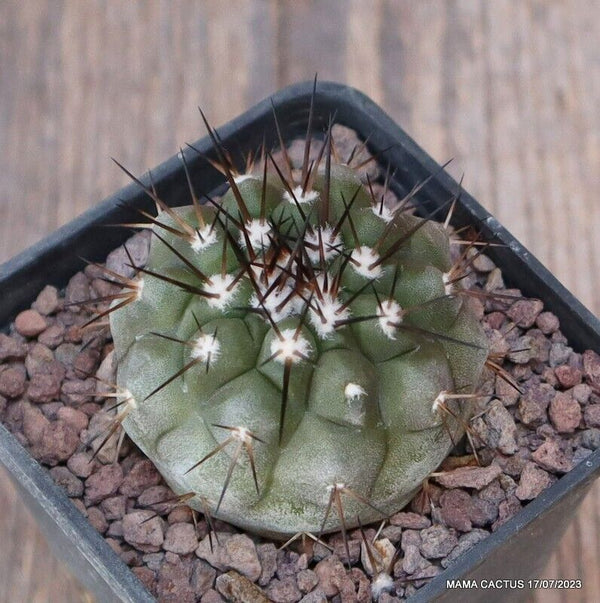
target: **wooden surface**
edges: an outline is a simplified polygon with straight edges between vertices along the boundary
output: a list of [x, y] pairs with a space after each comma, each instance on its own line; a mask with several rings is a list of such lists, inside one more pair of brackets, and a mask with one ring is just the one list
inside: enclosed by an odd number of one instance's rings
[[[372, 97], [440, 162], [454, 156], [451, 173], [465, 173], [465, 186], [540, 259], [596, 314], [600, 313], [600, 40], [600, 3], [596, 0], [456, 0], [452, 1], [336, 0], [278, 2], [274, 0], [181, 2], [157, 1], [1, 0], [0, 11], [0, 261], [4, 261], [125, 184], [125, 179], [108, 158], [113, 155], [135, 172], [145, 171], [203, 133], [196, 106], [201, 105], [213, 124], [221, 124], [284, 85], [315, 76], [352, 84]], [[0, 477], [0, 602], [81, 602], [83, 593], [54, 561], [3, 473]], [[583, 591], [536, 593], [536, 601], [600, 601], [600, 488], [597, 483], [545, 572], [547, 577], [582, 578]]]

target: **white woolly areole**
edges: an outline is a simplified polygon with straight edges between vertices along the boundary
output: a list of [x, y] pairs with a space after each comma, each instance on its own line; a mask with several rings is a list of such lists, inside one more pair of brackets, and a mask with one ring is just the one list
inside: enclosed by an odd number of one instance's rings
[[320, 262], [321, 254], [319, 247], [322, 246], [323, 250], [323, 257], [326, 262], [338, 255], [342, 246], [342, 240], [339, 233], [334, 235], [334, 229], [328, 224], [323, 227], [318, 227], [306, 233], [305, 239], [307, 255], [312, 263]]
[[379, 254], [369, 246], [361, 246], [360, 248], [353, 251], [351, 255], [352, 260], [351, 265], [357, 273], [370, 279], [377, 278], [382, 274], [382, 269], [380, 265], [370, 268], [370, 266], [380, 258]]
[[133, 410], [137, 409], [137, 403], [134, 398], [129, 389], [123, 389], [118, 396], [118, 402], [124, 405], [126, 410]]
[[242, 174], [235, 176], [233, 179], [235, 183], [235, 184], [239, 184], [247, 180], [252, 179], [257, 179], [255, 175], [251, 174]]
[[286, 329], [281, 332], [281, 338], [275, 337], [271, 343], [271, 355], [277, 354], [275, 359], [282, 363], [289, 359], [295, 362], [302, 360], [302, 356], [309, 356], [312, 350], [308, 341], [300, 335], [296, 336], [296, 329]]
[[256, 293], [252, 295], [250, 302], [250, 306], [257, 309], [262, 310], [268, 314], [270, 318], [264, 317], [270, 322], [272, 321], [277, 323], [295, 313], [297, 309], [297, 301], [295, 297], [289, 297], [292, 290], [287, 284], [280, 292], [277, 287], [272, 290], [262, 299], [262, 304]]
[[302, 186], [298, 185], [293, 190], [293, 196], [286, 190], [283, 195], [283, 199], [291, 203], [308, 204], [312, 204], [319, 196], [318, 191], [311, 190], [303, 192]]
[[247, 244], [247, 238], [254, 250], [267, 249], [270, 245], [270, 241], [267, 235], [271, 232], [271, 225], [265, 220], [257, 219], [253, 219], [246, 223], [244, 227], [246, 234], [240, 232], [239, 240], [241, 247], [245, 248]]
[[359, 384], [350, 382], [345, 386], [344, 393], [346, 400], [351, 401], [357, 401], [368, 394]]
[[392, 340], [396, 338], [396, 334], [397, 326], [402, 323], [403, 314], [401, 306], [394, 299], [388, 299], [382, 303], [378, 310], [379, 322], [379, 326], [387, 337]]
[[452, 278], [451, 274], [447, 272], [442, 274], [442, 278], [446, 295], [450, 295], [454, 293], [456, 288], [456, 283], [451, 282]]
[[204, 290], [208, 293], [217, 295], [219, 297], [207, 297], [207, 304], [211, 307], [222, 309], [228, 306], [231, 302], [235, 294], [239, 282], [234, 286], [229, 289], [234, 280], [234, 276], [230, 274], [223, 276], [218, 274], [210, 277], [211, 284], [205, 286]]
[[135, 299], [136, 301], [140, 299], [141, 299], [144, 287], [144, 279], [140, 277], [136, 280], [134, 289], [135, 291]]
[[215, 362], [218, 358], [220, 354], [220, 343], [216, 336], [209, 334], [200, 334], [194, 343], [191, 354], [192, 358], [204, 363], [210, 359], [211, 362]]
[[336, 330], [336, 322], [346, 320], [350, 314], [348, 308], [344, 308], [341, 301], [329, 293], [324, 293], [322, 300], [314, 298], [311, 305], [317, 306], [320, 312], [317, 312], [314, 308], [310, 307], [309, 317], [310, 321], [313, 325], [319, 337], [323, 340]]
[[379, 204], [371, 205], [371, 209], [376, 216], [380, 218], [387, 223], [391, 222], [395, 216], [395, 209], [390, 208], [388, 204]]
[[373, 601], [379, 600], [380, 595], [384, 593], [384, 592], [388, 593], [392, 591], [394, 587], [394, 581], [391, 576], [386, 573], [379, 573], [373, 580], [371, 586], [371, 592]]
[[245, 427], [236, 427], [231, 430], [231, 435], [234, 439], [244, 443], [248, 443], [251, 442], [251, 436], [249, 430]]
[[432, 405], [432, 414], [436, 414], [439, 412], [440, 406], [444, 405], [447, 399], [447, 392], [445, 391], [441, 391], [438, 395], [434, 401]]
[[196, 252], [200, 252], [209, 247], [217, 241], [217, 234], [211, 225], [206, 225], [202, 228], [197, 229], [192, 238], [191, 245], [192, 249]]

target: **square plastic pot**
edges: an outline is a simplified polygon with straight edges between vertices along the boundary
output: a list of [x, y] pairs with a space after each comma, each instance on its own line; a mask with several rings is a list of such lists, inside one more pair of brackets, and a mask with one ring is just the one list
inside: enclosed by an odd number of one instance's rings
[[[462, 601], [467, 593], [470, 601], [490, 600], [489, 590], [447, 590], [447, 580], [524, 579], [538, 576], [600, 470], [600, 450], [596, 451], [480, 544], [475, 546], [414, 596], [411, 601]], [[3, 426], [0, 424], [0, 458], [55, 551], [77, 578], [102, 601], [150, 601], [154, 599], [42, 468]], [[78, 256], [100, 261], [125, 240], [131, 234], [124, 229], [102, 229], [100, 225], [130, 220], [133, 208], [151, 208], [151, 202], [137, 185], [131, 184], [0, 268], [0, 325], [6, 327], [18, 312], [28, 307], [46, 284], [63, 287], [72, 275], [84, 267]], [[394, 175], [392, 186], [400, 197], [432, 173], [437, 174], [422, 190], [419, 199], [425, 211], [434, 211], [457, 191], [457, 184], [372, 101], [354, 89], [334, 83], [319, 83], [314, 104], [314, 129], [325, 129], [330, 115], [335, 114], [336, 122], [354, 129], [363, 140], [368, 137], [371, 153], [383, 151]], [[546, 309], [557, 315], [570, 344], [575, 350], [600, 349], [600, 323], [517, 241], [467, 193], [463, 193], [453, 218], [455, 226], [474, 225], [484, 240], [502, 243], [502, 247], [490, 247], [488, 254], [502, 270], [507, 286], [520, 288], [525, 295], [542, 299]], [[265, 100], [218, 131], [226, 148], [247, 150], [259, 148], [265, 133], [267, 146], [277, 143], [270, 100]], [[312, 83], [305, 83], [286, 88], [272, 97], [286, 142], [306, 133]], [[188, 188], [181, 160], [175, 156], [152, 170], [152, 180], [161, 198], [171, 205], [189, 204]], [[185, 155], [198, 190], [213, 191], [223, 184], [223, 177], [189, 148]], [[503, 600], [516, 600], [529, 595], [528, 590], [502, 591]], [[193, 145], [204, 154], [212, 155], [211, 143], [206, 137]]]

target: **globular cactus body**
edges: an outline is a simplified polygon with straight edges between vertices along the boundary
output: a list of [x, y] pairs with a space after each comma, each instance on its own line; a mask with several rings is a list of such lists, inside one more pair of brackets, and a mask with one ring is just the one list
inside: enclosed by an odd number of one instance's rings
[[165, 209], [155, 218], [149, 261], [139, 272], [136, 300], [109, 314], [118, 362], [118, 385], [127, 391], [125, 429], [134, 442], [151, 458], [176, 493], [190, 493], [189, 505], [255, 532], [281, 538], [300, 532], [329, 531], [382, 518], [405, 505], [426, 477], [439, 465], [464, 430], [470, 407], [463, 398], [476, 389], [487, 354], [486, 339], [470, 301], [453, 282], [449, 237], [443, 225], [411, 215], [404, 207], [388, 207], [349, 166], [333, 163], [327, 141], [317, 162], [295, 169], [289, 164], [240, 176], [223, 161], [231, 186], [220, 204]]

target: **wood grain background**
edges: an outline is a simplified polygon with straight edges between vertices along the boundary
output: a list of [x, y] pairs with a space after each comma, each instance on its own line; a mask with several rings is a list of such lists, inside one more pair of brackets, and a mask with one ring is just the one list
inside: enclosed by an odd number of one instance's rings
[[[112, 155], [139, 174], [203, 133], [196, 106], [201, 105], [213, 124], [222, 124], [280, 87], [315, 76], [351, 84], [372, 97], [439, 162], [454, 156], [451, 173], [465, 173], [465, 186], [594, 312], [600, 313], [600, 7], [598, 0], [418, 0], [303, 0], [153, 1], [1, 0], [0, 5], [0, 261], [4, 261], [125, 184], [125, 179], [108, 158]], [[0, 477], [0, 602], [79, 602], [86, 596], [52, 557], [3, 473]], [[588, 497], [545, 572], [548, 577], [583, 579], [582, 591], [546, 591], [535, 594], [537, 602], [600, 601], [600, 488], [598, 484]]]

